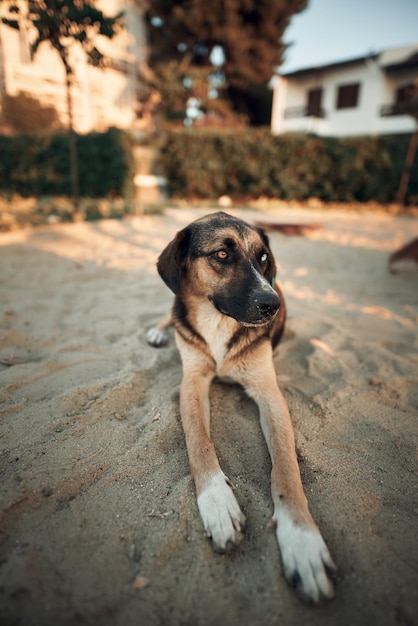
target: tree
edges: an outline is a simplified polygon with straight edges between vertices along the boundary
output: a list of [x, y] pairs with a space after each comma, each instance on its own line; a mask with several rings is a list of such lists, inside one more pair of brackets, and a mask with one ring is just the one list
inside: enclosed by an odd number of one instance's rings
[[73, 121], [73, 110], [71, 94], [73, 71], [70, 52], [73, 45], [77, 44], [81, 46], [86, 55], [88, 62], [97, 67], [103, 67], [105, 58], [96, 45], [98, 34], [111, 39], [116, 33], [121, 24], [122, 12], [112, 17], [105, 16], [102, 11], [97, 8], [95, 0], [22, 0], [17, 2], [7, 1], [9, 15], [2, 18], [2, 22], [15, 29], [19, 29], [21, 25], [21, 20], [30, 20], [35, 32], [35, 37], [31, 47], [31, 56], [35, 56], [42, 42], [48, 42], [59, 55], [65, 69], [70, 145], [70, 158], [72, 193], [75, 206], [79, 203], [77, 149]]
[[307, 4], [307, 0], [213, 0], [209, 2], [205, 0], [155, 0], [148, 4], [146, 15], [150, 40], [150, 65], [155, 67], [173, 60], [180, 62], [187, 54], [194, 66], [209, 67], [215, 50], [220, 51], [223, 57], [222, 70], [227, 85], [229, 98], [233, 101], [236, 110], [242, 110], [243, 94], [255, 94], [267, 86], [276, 68], [281, 64], [286, 46], [282, 42], [283, 35], [292, 15], [303, 10]]
[[397, 203], [402, 206], [405, 204], [412, 169], [418, 145], [418, 79], [416, 79], [413, 84], [404, 90], [404, 97], [402, 101], [398, 106], [398, 111], [408, 114], [414, 118], [417, 124], [415, 129], [411, 136], [409, 143], [397, 196]]
[[222, 123], [231, 126], [244, 125], [244, 116], [237, 115], [232, 109], [230, 102], [225, 98], [226, 84], [224, 79], [218, 81], [214, 67], [204, 67], [193, 65], [188, 54], [178, 61], [174, 60], [156, 65], [153, 70], [148, 69], [147, 75], [142, 73], [143, 80], [160, 95], [158, 102], [158, 109], [164, 108], [166, 118], [172, 122], [177, 120], [183, 123], [191, 123], [193, 119], [198, 125], [203, 118], [205, 125]]

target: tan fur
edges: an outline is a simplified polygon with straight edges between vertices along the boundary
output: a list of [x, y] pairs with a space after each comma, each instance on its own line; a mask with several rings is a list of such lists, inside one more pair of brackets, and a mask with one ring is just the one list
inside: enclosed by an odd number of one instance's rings
[[[317, 602], [334, 594], [327, 573], [335, 567], [310, 513], [302, 485], [296, 454], [293, 430], [287, 405], [278, 385], [274, 367], [272, 341], [281, 335], [285, 318], [285, 305], [280, 289], [274, 281], [275, 263], [265, 235], [260, 231], [224, 214], [216, 214], [199, 220], [183, 231], [165, 249], [159, 260], [159, 273], [177, 295], [172, 315], [176, 341], [182, 359], [183, 375], [180, 391], [180, 410], [192, 474], [195, 484], [199, 507], [205, 526], [217, 549], [223, 550], [240, 540], [240, 531], [245, 520], [230, 488], [230, 482], [222, 472], [210, 434], [210, 413], [209, 394], [212, 381], [216, 376], [240, 383], [259, 408], [261, 425], [272, 461], [271, 485], [274, 508], [273, 520], [278, 524], [277, 536], [282, 553], [286, 578], [297, 587], [303, 597]], [[243, 299], [253, 311], [241, 311], [234, 301], [228, 314], [221, 307], [229, 307], [229, 297], [236, 300]], [[217, 249], [225, 249], [230, 257], [225, 265], [217, 259]], [[268, 307], [257, 307], [254, 302], [268, 300]], [[263, 309], [265, 318], [257, 319], [258, 309]], [[167, 317], [158, 326], [165, 329], [169, 321]], [[282, 306], [275, 310], [279, 298]], [[268, 263], [263, 259], [268, 250]]]

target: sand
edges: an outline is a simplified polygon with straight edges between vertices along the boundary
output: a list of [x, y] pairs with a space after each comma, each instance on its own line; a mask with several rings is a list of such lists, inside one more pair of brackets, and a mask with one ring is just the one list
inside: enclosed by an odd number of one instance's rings
[[282, 576], [278, 545], [268, 524], [272, 511], [269, 482], [270, 463], [254, 406], [238, 387], [214, 384], [212, 396], [212, 433], [223, 468], [230, 478], [248, 522], [243, 543], [231, 555], [214, 554], [199, 519], [179, 416], [178, 396], [182, 367], [173, 341], [157, 351], [146, 344], [145, 332], [171, 306], [172, 296], [156, 274], [155, 259], [177, 230], [208, 210], [169, 209], [160, 215], [28, 229], [0, 235], [0, 273], [1, 515], [0, 624], [5, 625], [192, 626], [416, 625], [418, 619], [416, 446], [418, 402], [418, 271], [406, 271], [392, 276], [387, 269], [388, 254], [418, 235], [418, 219], [380, 214], [298, 210], [262, 213], [230, 210], [248, 220], [304, 221], [323, 225], [301, 237], [270, 233], [289, 312], [286, 336], [276, 356], [278, 380], [291, 408], [304, 487], [313, 513], [340, 571], [335, 599], [318, 608], [301, 604]]

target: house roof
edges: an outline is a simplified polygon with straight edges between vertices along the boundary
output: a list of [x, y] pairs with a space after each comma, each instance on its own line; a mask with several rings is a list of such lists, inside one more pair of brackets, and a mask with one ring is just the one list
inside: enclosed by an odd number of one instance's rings
[[382, 52], [380, 56], [379, 65], [387, 71], [413, 67], [418, 65], [418, 44], [407, 46], [400, 48], [389, 49]]
[[378, 60], [378, 64], [385, 70], [395, 70], [418, 66], [418, 44], [388, 49], [379, 52], [372, 52], [366, 55], [339, 61], [318, 65], [308, 67], [281, 74], [285, 78], [294, 78], [303, 77], [310, 74], [325, 71], [357, 64], [363, 63], [369, 60]]

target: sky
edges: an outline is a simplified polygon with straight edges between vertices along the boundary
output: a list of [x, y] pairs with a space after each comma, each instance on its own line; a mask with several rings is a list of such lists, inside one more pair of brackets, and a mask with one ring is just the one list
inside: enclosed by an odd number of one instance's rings
[[302, 12], [293, 16], [284, 36], [284, 42], [294, 44], [286, 50], [285, 62], [280, 66], [279, 72], [283, 73], [299, 69], [358, 57], [387, 48], [413, 44], [418, 44], [418, 0], [308, 0], [308, 8]]

